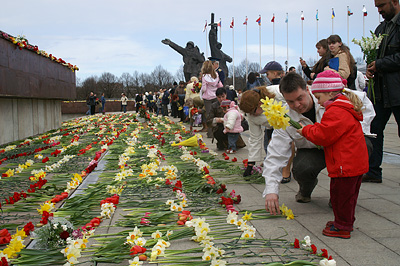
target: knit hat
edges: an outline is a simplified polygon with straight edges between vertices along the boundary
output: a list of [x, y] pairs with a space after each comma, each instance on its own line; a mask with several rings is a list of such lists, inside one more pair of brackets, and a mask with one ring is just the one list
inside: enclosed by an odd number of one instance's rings
[[327, 70], [318, 74], [317, 77], [312, 84], [311, 89], [312, 93], [325, 92], [339, 91], [343, 89], [347, 83], [347, 80], [343, 80], [339, 74], [331, 70]]
[[283, 70], [282, 66], [277, 62], [275, 61], [272, 61], [268, 62], [265, 66], [265, 67], [258, 73], [263, 74], [267, 72], [267, 71], [274, 70], [279, 71], [283, 71]]
[[231, 102], [230, 100], [223, 100], [220, 105], [222, 107], [229, 107]]

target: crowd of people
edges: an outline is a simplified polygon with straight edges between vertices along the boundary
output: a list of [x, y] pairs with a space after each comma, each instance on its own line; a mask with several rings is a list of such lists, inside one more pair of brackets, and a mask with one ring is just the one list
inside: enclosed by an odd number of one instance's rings
[[[241, 136], [242, 132], [248, 130], [248, 163], [243, 175], [250, 176], [256, 163], [261, 161], [266, 185], [264, 192], [266, 210], [272, 214], [279, 214], [279, 184], [289, 182], [293, 176], [300, 188], [295, 196], [297, 202], [308, 203], [318, 182], [318, 174], [326, 167], [331, 178], [329, 205], [333, 208], [334, 220], [326, 223], [323, 234], [331, 237], [350, 238], [355, 218], [355, 209], [361, 182], [382, 183], [383, 131], [392, 113], [399, 124], [400, 118], [400, 71], [400, 53], [398, 40], [400, 40], [399, 0], [375, 0], [376, 7], [385, 20], [377, 28], [375, 33], [385, 35], [376, 60], [367, 66], [366, 78], [375, 80], [375, 96], [372, 100], [366, 95], [367, 84], [364, 75], [357, 69], [355, 61], [349, 49], [338, 35], [332, 35], [317, 42], [316, 47], [321, 59], [313, 66], [308, 66], [306, 62], [300, 58], [302, 73], [296, 73], [296, 67], [291, 67], [286, 73], [277, 61], [268, 62], [259, 73], [252, 72], [248, 75], [246, 88], [235, 88], [224, 83], [225, 76], [219, 67], [218, 58], [210, 58], [204, 62], [199, 76], [192, 76], [187, 83], [182, 81], [168, 89], [164, 88], [155, 93], [138, 94], [135, 99], [137, 113], [140, 107], [145, 107], [151, 112], [164, 116], [171, 116], [189, 124], [191, 130], [196, 126], [202, 126], [201, 132], [206, 132], [207, 138], [213, 138], [217, 149], [232, 153], [246, 146]], [[289, 116], [300, 124], [300, 128], [290, 127], [283, 129], [274, 129], [268, 121], [261, 106], [266, 97], [280, 101], [287, 107]], [[92, 111], [95, 94], [88, 97], [88, 105]], [[122, 107], [127, 104], [123, 94], [121, 99]]]

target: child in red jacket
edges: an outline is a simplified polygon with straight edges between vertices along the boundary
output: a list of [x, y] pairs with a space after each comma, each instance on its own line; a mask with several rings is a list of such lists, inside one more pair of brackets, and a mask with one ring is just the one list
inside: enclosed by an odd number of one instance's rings
[[332, 237], [347, 238], [351, 237], [350, 233], [353, 229], [355, 209], [362, 179], [362, 175], [368, 171], [368, 154], [365, 140], [360, 123], [363, 119], [361, 110], [362, 106], [362, 102], [354, 93], [344, 90], [344, 85], [340, 76], [331, 70], [327, 70], [319, 74], [311, 86], [312, 93], [318, 99], [318, 103], [326, 108], [326, 110], [320, 122], [313, 125], [308, 125], [297, 131], [313, 143], [324, 147], [325, 159], [329, 177], [331, 177], [330, 190], [330, 196], [335, 219], [334, 221], [329, 221], [323, 231], [324, 235]]

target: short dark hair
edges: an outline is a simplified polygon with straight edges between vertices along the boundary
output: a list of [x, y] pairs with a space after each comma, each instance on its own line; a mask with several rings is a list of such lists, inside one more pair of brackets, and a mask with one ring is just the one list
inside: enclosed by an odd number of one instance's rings
[[307, 89], [305, 80], [298, 74], [295, 72], [290, 72], [282, 78], [279, 85], [279, 89], [282, 94], [286, 93], [290, 93], [297, 90], [299, 87], [303, 90]]
[[223, 87], [219, 88], [216, 90], [216, 96], [220, 96], [224, 94], [226, 94], [226, 89]]
[[248, 82], [251, 84], [255, 82], [256, 80], [256, 73], [252, 72], [251, 71], [248, 75]]

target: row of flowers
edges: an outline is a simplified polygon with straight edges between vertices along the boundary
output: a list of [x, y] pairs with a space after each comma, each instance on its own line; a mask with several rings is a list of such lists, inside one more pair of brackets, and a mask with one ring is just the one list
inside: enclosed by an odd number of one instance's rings
[[37, 54], [47, 58], [64, 66], [67, 67], [73, 71], [76, 71], [80, 69], [76, 66], [66, 62], [62, 59], [61, 58], [57, 58], [51, 54], [49, 54], [45, 51], [43, 50], [39, 50], [38, 46], [36, 45], [34, 46], [30, 44], [24, 35], [19, 35], [16, 37], [10, 35], [2, 31], [0, 31], [0, 36], [4, 39], [11, 42], [16, 45], [16, 47], [20, 49], [20, 50], [25, 49], [37, 53]]

